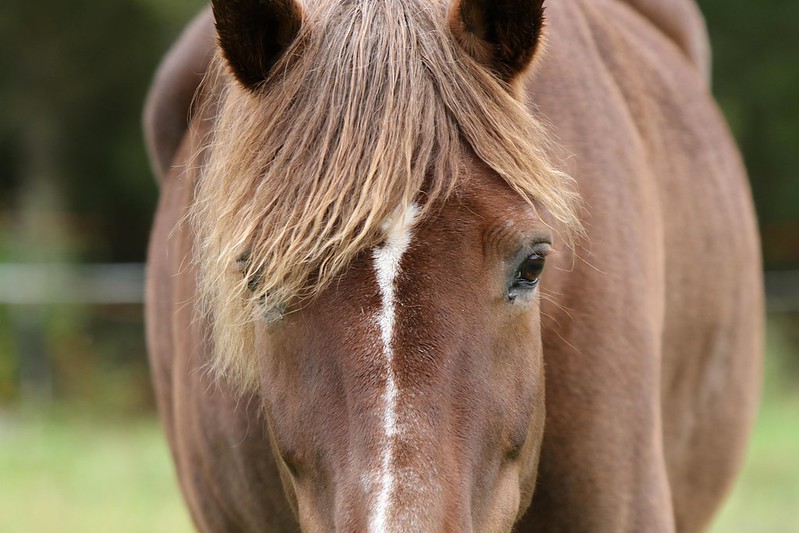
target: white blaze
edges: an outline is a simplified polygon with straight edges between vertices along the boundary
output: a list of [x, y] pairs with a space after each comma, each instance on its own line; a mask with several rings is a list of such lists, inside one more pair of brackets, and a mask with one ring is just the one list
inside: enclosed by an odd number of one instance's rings
[[382, 310], [378, 317], [383, 351], [386, 388], [383, 395], [384, 405], [383, 423], [384, 427], [383, 445], [380, 468], [378, 474], [379, 489], [375, 512], [371, 519], [370, 526], [370, 533], [383, 533], [389, 530], [389, 520], [391, 508], [391, 497], [397, 483], [396, 474], [392, 469], [395, 439], [398, 433], [397, 408], [398, 392], [393, 365], [394, 356], [392, 347], [395, 321], [395, 283], [399, 273], [401, 260], [411, 241], [411, 230], [419, 211], [417, 204], [411, 204], [406, 211], [397, 210], [384, 226], [386, 240], [383, 246], [374, 250], [373, 257], [376, 276], [382, 299]]

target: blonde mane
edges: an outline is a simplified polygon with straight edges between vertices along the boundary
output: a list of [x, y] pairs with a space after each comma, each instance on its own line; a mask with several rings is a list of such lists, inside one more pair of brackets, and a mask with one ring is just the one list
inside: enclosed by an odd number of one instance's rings
[[451, 195], [463, 173], [464, 150], [470, 149], [522, 197], [546, 211], [567, 233], [580, 227], [574, 208], [576, 196], [567, 177], [553, 166], [546, 155], [548, 139], [544, 129], [504, 85], [458, 47], [447, 25], [447, 3], [422, 0], [316, 2], [307, 4], [301, 32], [255, 95], [237, 84], [222, 59], [216, 58], [209, 76], [219, 95], [217, 116], [191, 214], [197, 236], [200, 295], [213, 323], [214, 370], [246, 388], [256, 385], [255, 323], [278, 315], [287, 303], [315, 296], [346, 268], [356, 254], [381, 242], [381, 224], [396, 210], [405, 208], [415, 201], [423, 206], [420, 218]]

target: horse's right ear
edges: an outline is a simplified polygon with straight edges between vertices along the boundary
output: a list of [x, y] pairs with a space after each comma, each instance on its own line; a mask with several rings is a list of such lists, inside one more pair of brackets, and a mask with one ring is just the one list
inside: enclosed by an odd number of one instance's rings
[[515, 79], [530, 65], [540, 45], [544, 23], [544, 0], [454, 0], [449, 17], [450, 28], [456, 39], [468, 54], [495, 73], [501, 79], [510, 83]]
[[212, 7], [221, 50], [234, 75], [245, 88], [252, 91], [265, 81], [272, 67], [296, 37], [302, 25], [302, 9], [296, 0], [212, 0]]

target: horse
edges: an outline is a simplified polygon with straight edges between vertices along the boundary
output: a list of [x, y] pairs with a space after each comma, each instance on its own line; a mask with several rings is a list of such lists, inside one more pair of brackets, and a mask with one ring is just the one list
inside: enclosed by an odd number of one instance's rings
[[758, 401], [763, 338], [763, 294], [756, 223], [746, 173], [730, 134], [709, 92], [710, 55], [703, 18], [692, 0], [500, 0], [213, 0], [175, 44], [157, 73], [144, 113], [147, 142], [161, 191], [149, 251], [146, 303], [148, 345], [156, 396], [185, 500], [200, 531], [603, 531], [691, 532], [706, 529], [740, 468]]

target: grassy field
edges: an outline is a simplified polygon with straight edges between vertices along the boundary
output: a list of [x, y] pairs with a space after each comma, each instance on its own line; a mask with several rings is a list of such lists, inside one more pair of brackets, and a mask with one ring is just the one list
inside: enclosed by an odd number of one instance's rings
[[762, 407], [748, 455], [746, 465], [731, 496], [711, 529], [712, 533], [799, 533], [799, 394], [786, 395], [778, 397], [767, 397]]
[[[174, 473], [160, 427], [155, 419], [116, 420], [89, 418], [70, 412], [52, 413], [37, 410], [12, 415], [0, 413], [0, 533], [189, 533], [192, 528], [178, 493]], [[736, 488], [712, 529], [712, 533], [799, 533], [799, 389], [789, 386], [777, 368], [768, 366], [766, 393], [745, 469]]]
[[64, 413], [57, 415], [27, 414], [23, 417], [0, 417], [0, 532], [7, 533], [180, 533], [193, 531], [189, 520], [180, 500], [172, 467], [159, 425], [154, 419], [131, 421], [95, 421]]
[[[780, 322], [773, 316], [768, 325], [765, 367], [765, 380], [762, 403], [744, 469], [732, 494], [715, 522], [711, 533], [799, 533], [799, 385], [799, 355], [795, 351], [796, 334], [792, 332], [796, 321]], [[785, 332], [791, 332], [794, 340], [789, 340]]]

